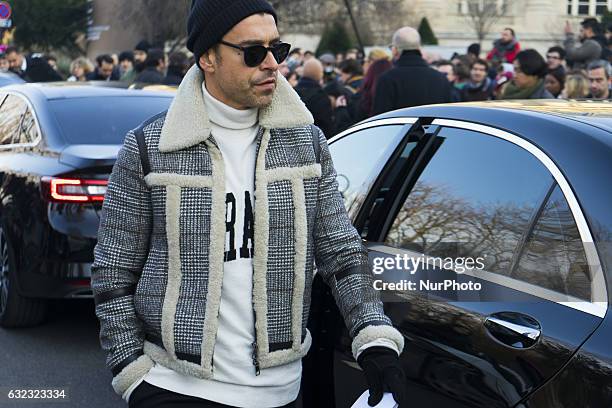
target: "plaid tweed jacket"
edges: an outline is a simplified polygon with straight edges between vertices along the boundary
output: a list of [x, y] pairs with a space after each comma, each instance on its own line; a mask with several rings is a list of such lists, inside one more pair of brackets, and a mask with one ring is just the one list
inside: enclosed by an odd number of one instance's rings
[[[223, 272], [225, 235], [225, 190], [223, 158], [211, 132], [201, 89], [203, 74], [194, 66], [186, 76], [168, 113], [160, 114], [141, 125], [148, 154], [150, 173], [144, 176], [134, 130], [129, 132], [111, 175], [104, 203], [92, 273], [92, 285], [96, 302], [96, 313], [101, 323], [100, 342], [108, 354], [107, 364], [113, 373], [113, 387], [119, 395], [149, 370], [155, 362], [180, 372], [200, 378], [212, 378], [213, 351], [217, 329]], [[366, 251], [346, 212], [336, 181], [336, 175], [324, 135], [319, 130], [320, 162], [316, 161], [311, 124], [313, 118], [288, 83], [279, 75], [277, 88], [271, 105], [260, 110], [258, 144], [255, 177], [253, 285], [256, 343], [254, 356], [261, 368], [281, 365], [303, 357], [310, 347], [311, 337], [306, 327], [314, 265], [330, 286], [352, 336], [354, 353], [363, 345], [377, 338], [391, 339], [402, 351], [404, 338], [392, 326], [374, 289]]]

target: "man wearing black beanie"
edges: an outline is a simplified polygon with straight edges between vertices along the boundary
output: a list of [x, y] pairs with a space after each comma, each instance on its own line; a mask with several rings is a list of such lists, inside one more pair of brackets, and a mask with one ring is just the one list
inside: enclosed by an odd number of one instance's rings
[[112, 388], [134, 407], [294, 407], [300, 389], [301, 360], [313, 342], [307, 327], [314, 267], [330, 287], [353, 339], [352, 352], [364, 371], [370, 390], [370, 405], [376, 405], [387, 388], [403, 408], [406, 402], [405, 379], [398, 357], [403, 348], [403, 337], [391, 324], [374, 289], [366, 249], [346, 213], [326, 139], [295, 92], [278, 71], [291, 46], [280, 41], [274, 9], [265, 0], [194, 0], [188, 22], [188, 46], [198, 62], [186, 75], [168, 112], [155, 116], [128, 133], [112, 173], [104, 201], [92, 277], [102, 347], [108, 352], [107, 363], [113, 374]]

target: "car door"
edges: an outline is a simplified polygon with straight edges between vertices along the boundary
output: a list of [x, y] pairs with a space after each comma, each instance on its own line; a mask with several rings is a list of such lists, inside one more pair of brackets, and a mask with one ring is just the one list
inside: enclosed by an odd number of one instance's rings
[[[380, 290], [387, 314], [407, 339], [402, 362], [408, 378], [407, 387], [413, 406], [476, 407], [513, 407], [557, 373], [601, 322], [607, 307], [605, 285], [587, 224], [570, 187], [561, 172], [543, 152], [523, 139], [500, 130], [463, 122], [435, 121], [420, 135], [417, 149], [408, 143], [402, 148], [406, 151], [387, 166], [388, 179], [378, 183], [369, 196], [381, 196], [375, 188], [388, 188], [382, 199], [361, 210], [370, 218], [366, 237], [376, 281], [375, 287]], [[365, 388], [362, 376], [350, 353], [350, 341], [345, 334], [338, 341], [335, 356], [336, 406], [349, 406]]]

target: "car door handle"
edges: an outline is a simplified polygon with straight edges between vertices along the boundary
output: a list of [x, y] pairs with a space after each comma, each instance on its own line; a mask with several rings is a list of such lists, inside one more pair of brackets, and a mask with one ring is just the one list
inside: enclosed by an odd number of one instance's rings
[[488, 332], [497, 340], [511, 347], [520, 349], [532, 347], [539, 339], [541, 335], [541, 326], [536, 320], [523, 314], [511, 312], [500, 312], [492, 315], [486, 318], [484, 324]]

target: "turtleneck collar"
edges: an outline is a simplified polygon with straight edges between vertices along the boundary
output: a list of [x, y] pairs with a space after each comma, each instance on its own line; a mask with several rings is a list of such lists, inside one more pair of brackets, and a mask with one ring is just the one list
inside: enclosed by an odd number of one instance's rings
[[212, 123], [224, 128], [236, 130], [247, 129], [253, 127], [258, 121], [258, 109], [254, 108], [243, 110], [239, 110], [231, 107], [220, 101], [210, 94], [206, 88], [205, 82], [202, 82], [202, 87], [204, 102], [209, 115], [209, 118]]

